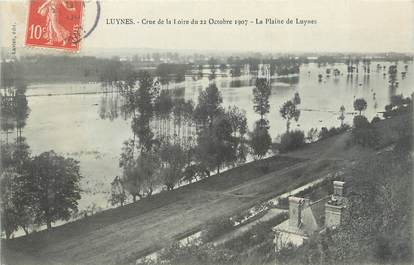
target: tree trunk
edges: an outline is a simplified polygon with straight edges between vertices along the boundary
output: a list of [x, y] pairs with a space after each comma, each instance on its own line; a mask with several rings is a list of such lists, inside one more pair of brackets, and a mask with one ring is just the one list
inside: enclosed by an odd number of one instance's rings
[[180, 140], [180, 144], [181, 142], [181, 117], [178, 124], [178, 137]]
[[27, 228], [23, 226], [22, 228], [24, 231], [26, 236], [30, 235], [29, 234], [29, 232]]
[[168, 117], [167, 120], [167, 124], [168, 136], [170, 137], [171, 136], [170, 121], [170, 117]]
[[138, 195], [132, 195], [133, 199], [133, 202], [136, 202], [136, 196]]
[[132, 154], [132, 158], [134, 158], [135, 143], [136, 136], [134, 131], [133, 133], [133, 143]]
[[52, 228], [50, 215], [49, 214], [49, 210], [48, 207], [45, 211], [45, 215], [47, 227], [48, 230]]
[[47, 217], [47, 230], [51, 229], [52, 227], [50, 219]]

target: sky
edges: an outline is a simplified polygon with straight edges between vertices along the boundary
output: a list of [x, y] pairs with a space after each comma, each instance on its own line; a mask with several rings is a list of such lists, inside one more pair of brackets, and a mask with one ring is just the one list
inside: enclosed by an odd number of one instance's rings
[[[232, 0], [192, 1], [172, 0], [156, 1], [116, 0], [100, 1], [101, 12], [97, 27], [81, 44], [81, 51], [105, 48], [115, 49], [130, 48], [145, 48], [177, 50], [244, 51], [271, 52], [414, 52], [414, 2], [407, 0], [295, 0], [291, 1], [283, 0], [236, 1]], [[162, 19], [224, 19], [233, 20], [238, 19], [252, 21], [256, 19], [274, 18], [286, 20], [290, 18], [295, 22], [296, 19], [317, 20], [316, 24], [306, 26], [293, 24], [271, 25], [250, 23], [246, 25], [145, 25], [141, 23], [132, 25], [110, 25], [106, 23], [107, 19], [115, 19], [130, 18], [137, 22], [143, 19], [155, 20]], [[23, 47], [28, 1], [16, 0], [10, 1], [0, 0], [0, 32], [2, 47], [10, 47], [12, 38], [11, 30], [13, 22], [17, 25], [16, 46]], [[96, 3], [90, 0], [85, 0], [84, 29], [90, 29], [96, 17]], [[45, 50], [38, 49], [40, 54]]]

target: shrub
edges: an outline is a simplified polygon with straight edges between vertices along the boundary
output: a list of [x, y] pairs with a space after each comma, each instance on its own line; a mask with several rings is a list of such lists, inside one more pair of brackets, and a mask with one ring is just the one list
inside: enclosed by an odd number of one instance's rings
[[319, 140], [323, 139], [337, 135], [346, 131], [350, 128], [350, 126], [346, 124], [343, 125], [339, 127], [332, 127], [329, 129], [325, 128], [327, 127], [322, 127], [320, 132], [319, 135]]
[[319, 137], [318, 130], [317, 128], [311, 128], [307, 133], [306, 140], [309, 142], [313, 142], [317, 141]]
[[252, 226], [251, 230], [252, 236], [252, 241], [251, 243], [255, 245], [260, 244], [260, 243], [273, 238], [272, 228], [270, 224], [270, 223], [260, 221], [258, 222]]
[[299, 130], [298, 130], [287, 132], [281, 136], [281, 142], [279, 148], [280, 152], [285, 152], [297, 149], [305, 145], [305, 139], [304, 132]]
[[408, 98], [404, 98], [403, 95], [395, 95], [391, 97], [391, 103], [385, 106], [385, 111], [383, 114], [383, 118], [388, 118], [406, 113], [408, 113], [412, 112], [413, 104], [411, 98], [407, 97]]
[[373, 124], [370, 124], [365, 116], [364, 116], [359, 115], [354, 117], [354, 127], [352, 131], [352, 135], [351, 139], [353, 144], [357, 144], [366, 147], [374, 147], [378, 144], [379, 140], [377, 133], [372, 125]]
[[236, 253], [224, 248], [215, 247], [210, 244], [202, 245], [196, 246], [198, 245], [181, 246], [176, 243], [162, 251], [157, 264], [184, 265], [190, 265], [199, 264], [197, 265], [218, 264], [227, 265], [238, 264], [237, 257]]
[[374, 124], [372, 123], [376, 123], [382, 120], [377, 116], [376, 116], [372, 119], [371, 123]]
[[204, 230], [202, 237], [202, 241], [204, 242], [208, 242], [221, 235], [232, 230], [234, 227], [233, 222], [228, 218], [225, 217], [217, 219], [216, 220], [207, 224]]
[[257, 123], [254, 130], [251, 134], [251, 140], [250, 145], [253, 152], [252, 152], [254, 156], [258, 157], [259, 159], [266, 155], [271, 145], [271, 138], [267, 127], [262, 127]]

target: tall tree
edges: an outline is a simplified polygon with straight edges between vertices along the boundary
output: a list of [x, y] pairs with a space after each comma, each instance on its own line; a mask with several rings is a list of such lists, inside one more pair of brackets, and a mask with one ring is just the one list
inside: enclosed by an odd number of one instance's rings
[[160, 183], [159, 175], [160, 165], [160, 160], [159, 156], [156, 152], [151, 150], [151, 151], [142, 152], [138, 155], [136, 159], [127, 159], [122, 161], [123, 175], [122, 181], [123, 181], [125, 189], [130, 193], [133, 198], [134, 203], [136, 201], [136, 197], [142, 198], [145, 196], [151, 196], [155, 187]]
[[212, 126], [202, 130], [197, 138], [196, 155], [199, 161], [207, 168], [211, 171], [216, 168], [218, 174], [221, 167], [225, 164], [229, 164], [233, 163], [236, 159], [236, 143], [235, 139], [232, 134], [231, 124], [225, 119], [224, 114], [215, 118], [212, 123]]
[[158, 88], [155, 84], [152, 76], [148, 72], [144, 71], [139, 73], [139, 77], [138, 79], [139, 83], [137, 103], [136, 106], [140, 114], [152, 117], [153, 111], [153, 104], [155, 99], [158, 94]]
[[269, 149], [271, 145], [271, 138], [267, 127], [262, 125], [259, 120], [255, 125], [253, 132], [251, 134], [251, 146], [253, 153], [254, 156], [260, 159], [264, 156], [265, 156]]
[[[181, 131], [182, 123], [184, 115], [185, 101], [183, 98], [173, 99], [173, 109], [172, 109], [174, 120], [174, 135], [175, 137], [176, 135], [179, 140], [181, 136]], [[178, 130], [176, 130], [176, 127], [178, 127]]]
[[233, 107], [229, 107], [225, 113], [226, 118], [231, 126], [233, 132], [233, 136], [236, 142], [237, 146], [237, 163], [242, 163], [246, 161], [248, 150], [245, 139], [246, 134], [248, 129], [247, 124], [246, 111], [242, 110], [235, 106], [231, 106]]
[[353, 126], [351, 134], [351, 139], [353, 143], [368, 147], [374, 147], [378, 144], [379, 138], [378, 134], [374, 126], [369, 122], [365, 116], [360, 115], [356, 116], [355, 115], [353, 122]]
[[124, 188], [132, 197], [133, 201], [135, 202], [137, 197], [141, 198], [151, 194], [153, 190], [160, 180], [158, 176], [160, 165], [160, 159], [158, 154], [154, 150], [154, 148], [140, 152], [136, 152], [133, 150], [137, 148], [134, 144], [132, 139], [124, 142], [120, 159], [119, 160], [119, 165], [123, 173], [121, 180]]
[[168, 190], [172, 190], [175, 186], [183, 177], [183, 170], [186, 163], [186, 155], [184, 151], [180, 145], [176, 144], [172, 144], [167, 142], [161, 146], [160, 151], [160, 156], [163, 166], [161, 170], [161, 177], [164, 184]]
[[30, 154], [29, 147], [26, 143], [24, 137], [18, 137], [17, 142], [7, 143], [1, 142], [1, 152], [0, 156], [1, 160], [0, 192], [1, 200], [0, 205], [2, 222], [1, 220], [2, 230], [5, 232], [7, 240], [13, 232], [20, 228], [21, 228], [28, 234], [28, 227], [34, 223], [33, 217], [34, 215], [34, 210], [30, 187], [31, 179], [27, 173], [27, 169], [30, 162]]
[[0, 117], [1, 128], [6, 134], [6, 142], [8, 142], [8, 135], [10, 131], [15, 129], [16, 133], [16, 141], [20, 141], [22, 129], [25, 125], [29, 113], [29, 109], [25, 93], [26, 93], [26, 84], [22, 77], [24, 73], [21, 65], [19, 61], [12, 62], [1, 62], [1, 74], [0, 87], [2, 88], [0, 91]]
[[354, 108], [355, 111], [359, 111], [359, 115], [363, 114], [362, 113], [362, 111], [366, 110], [367, 106], [367, 104], [366, 100], [362, 98], [359, 98], [355, 100], [353, 104]]
[[191, 100], [187, 100], [183, 106], [183, 118], [186, 124], [186, 127], [184, 131], [184, 137], [185, 143], [192, 137], [191, 132], [192, 134], [192, 129], [194, 121], [193, 119], [194, 115], [194, 102]]
[[210, 84], [206, 89], [200, 92], [198, 99], [198, 103], [195, 109], [194, 114], [195, 120], [205, 126], [205, 125], [212, 126], [213, 121], [215, 117], [216, 117], [224, 111], [220, 105], [223, 101], [222, 96], [215, 84]]
[[300, 96], [298, 92], [295, 92], [293, 100], [292, 100], [295, 105], [299, 105], [301, 104], [301, 100]]
[[[154, 134], [152, 132], [150, 125], [150, 119], [146, 116], [137, 116], [139, 117], [134, 117], [132, 120], [132, 125], [131, 125], [134, 135], [138, 136], [139, 142], [139, 146], [141, 147], [141, 151], [144, 151], [151, 150], [153, 142], [153, 138]], [[134, 142], [135, 145], [135, 139], [133, 142]]]
[[340, 116], [338, 118], [341, 122], [341, 127], [343, 127], [345, 118], [345, 107], [342, 105], [340, 108]]
[[169, 137], [170, 135], [170, 121], [171, 115], [173, 108], [173, 100], [171, 96], [171, 94], [169, 90], [161, 90], [160, 94], [156, 100], [157, 109], [159, 110], [159, 114], [162, 121], [162, 133], [163, 137]]
[[32, 186], [30, 187], [34, 202], [36, 206], [35, 219], [38, 224], [46, 224], [49, 230], [53, 222], [60, 220], [68, 220], [73, 212], [77, 211], [78, 207], [78, 200], [81, 198], [80, 193], [81, 189], [79, 184], [81, 177], [79, 170], [79, 162], [71, 158], [66, 158], [57, 154], [53, 151], [49, 151], [34, 157], [30, 164], [29, 173], [31, 180]]
[[271, 90], [270, 85], [267, 79], [265, 78], [257, 78], [256, 81], [256, 85], [253, 90], [253, 94], [254, 98], [253, 99], [255, 112], [259, 114], [261, 118], [259, 119], [264, 120], [264, 117], [270, 110], [269, 98], [271, 94]]
[[5, 233], [7, 239], [9, 239], [13, 232], [14, 232], [21, 228], [25, 231], [26, 235], [29, 233], [28, 228], [33, 222], [34, 209], [29, 187], [28, 187], [30, 180], [27, 176], [16, 173], [11, 167], [3, 171], [0, 177], [1, 215], [1, 223], [2, 229]]
[[209, 59], [209, 63], [210, 71], [211, 72], [209, 76], [209, 80], [214, 80], [216, 77], [217, 66], [216, 68], [217, 60], [213, 57]]
[[299, 119], [300, 114], [300, 110], [298, 109], [296, 104], [291, 100], [289, 100], [283, 104], [279, 111], [283, 119], [285, 119], [287, 123], [286, 126], [286, 131], [288, 132], [290, 127], [290, 123], [293, 118], [296, 121], [300, 120]]
[[123, 206], [126, 200], [127, 199], [126, 194], [122, 180], [119, 176], [116, 176], [112, 182], [111, 183], [111, 194], [109, 200], [110, 204], [114, 206], [118, 204], [120, 204], [120, 206]]

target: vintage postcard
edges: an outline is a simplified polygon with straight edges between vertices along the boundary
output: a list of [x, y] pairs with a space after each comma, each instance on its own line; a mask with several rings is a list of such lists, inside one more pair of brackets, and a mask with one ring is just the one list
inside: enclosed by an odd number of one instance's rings
[[414, 264], [413, 215], [414, 4], [413, 0], [204, 0], [0, 0], [0, 128], [0, 183], [1, 265], [283, 265]]

